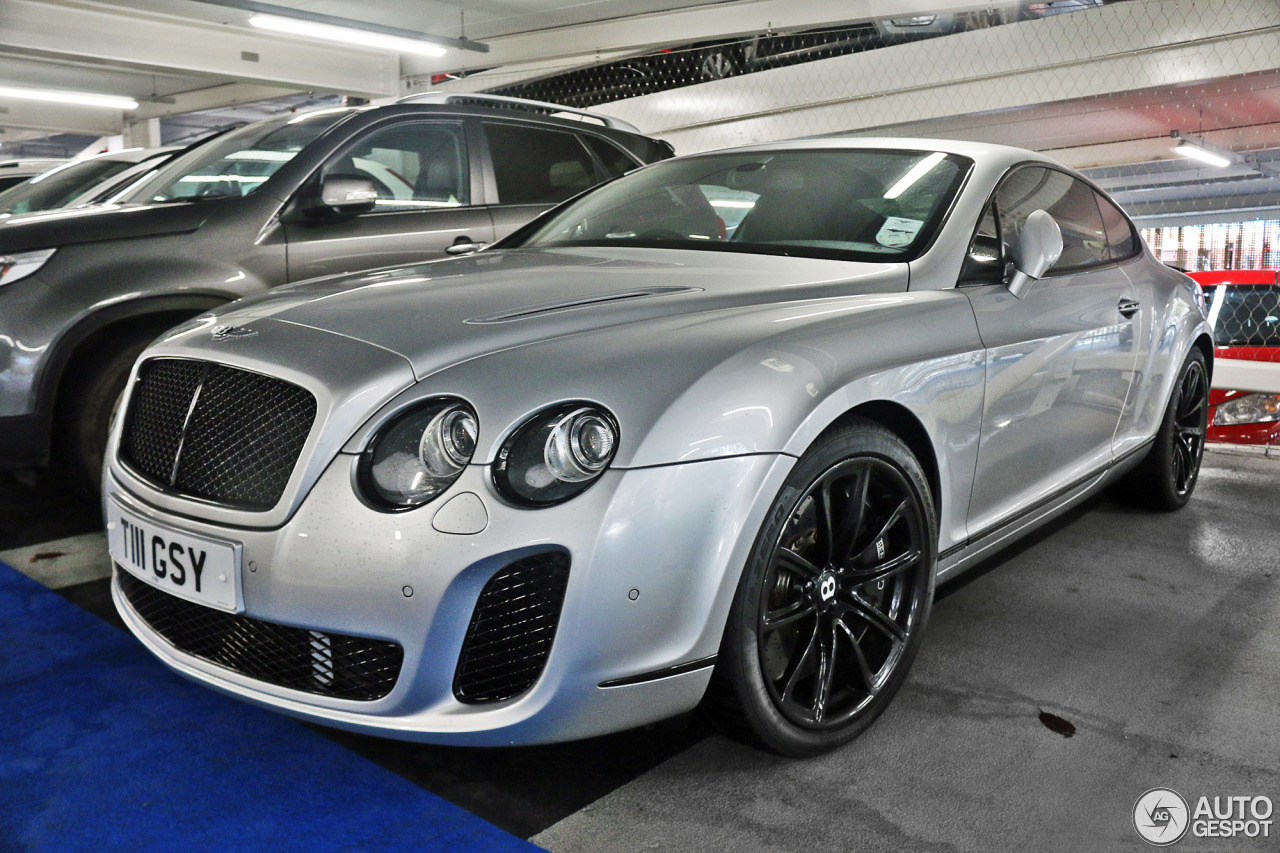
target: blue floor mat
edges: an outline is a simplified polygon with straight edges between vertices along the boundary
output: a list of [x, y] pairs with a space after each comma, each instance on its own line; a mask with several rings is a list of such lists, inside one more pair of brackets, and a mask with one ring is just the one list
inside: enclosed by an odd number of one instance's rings
[[230, 699], [172, 675], [134, 640], [0, 562], [0, 851], [131, 851], [371, 851], [535, 851], [539, 849], [341, 747], [292, 720]]

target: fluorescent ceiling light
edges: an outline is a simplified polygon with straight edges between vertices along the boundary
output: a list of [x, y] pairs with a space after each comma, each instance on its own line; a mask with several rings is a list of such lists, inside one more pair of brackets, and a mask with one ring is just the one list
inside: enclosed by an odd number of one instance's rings
[[446, 54], [446, 49], [439, 44], [369, 31], [274, 15], [254, 14], [247, 20], [251, 25], [262, 29], [285, 34], [303, 36], [348, 45], [438, 57]]
[[1220, 168], [1232, 165], [1232, 161], [1226, 157], [1205, 149], [1183, 140], [1179, 145], [1174, 148], [1174, 153], [1184, 157], [1197, 160]]
[[18, 88], [5, 86], [0, 86], [0, 99], [11, 98], [49, 102], [129, 110], [137, 109], [139, 105], [137, 101], [127, 97], [88, 93]]
[[940, 152], [935, 152], [923, 159], [907, 173], [884, 194], [883, 198], [891, 200], [897, 198], [944, 159], [946, 155]]

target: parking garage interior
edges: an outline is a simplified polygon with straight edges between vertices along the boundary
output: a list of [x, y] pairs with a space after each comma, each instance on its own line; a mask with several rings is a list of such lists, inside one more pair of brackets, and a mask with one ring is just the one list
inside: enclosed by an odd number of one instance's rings
[[[780, 758], [723, 735], [698, 712], [591, 740], [499, 748], [407, 743], [293, 720], [183, 680], [144, 652], [116, 613], [101, 502], [69, 483], [56, 458], [0, 470], [0, 835], [0, 851], [127, 850], [866, 850], [870, 851], [1141, 850], [1149, 844], [1135, 826], [1135, 803], [1155, 788], [1181, 792], [1192, 811], [1200, 798], [1280, 799], [1280, 597], [1274, 541], [1280, 525], [1280, 357], [1227, 357], [1214, 372], [1214, 389], [1268, 400], [1250, 429], [1210, 433], [1194, 498], [1179, 513], [1142, 513], [1107, 494], [1097, 494], [937, 590], [928, 634], [901, 692], [876, 725], [849, 745], [815, 759]], [[385, 103], [428, 92], [527, 99], [612, 116], [683, 155], [808, 136], [953, 139], [1036, 150], [1077, 171], [1123, 207], [1158, 260], [1198, 277], [1210, 316], [1230, 321], [1233, 282], [1280, 266], [1280, 7], [1272, 0], [1053, 0], [1049, 2], [613, 0], [589, 4], [280, 0], [0, 0], [0, 161], [58, 163], [130, 148], [186, 148], [261, 119]], [[420, 42], [431, 51], [343, 44], [258, 28], [249, 19], [261, 14]], [[1256, 811], [1235, 834], [1186, 836], [1176, 846], [1193, 850], [1274, 850], [1274, 833]], [[23, 355], [5, 328], [0, 298], [0, 367], [12, 371]], [[1251, 306], [1247, 322], [1276, 324], [1274, 302]], [[89, 93], [122, 99], [104, 107], [49, 94]]]

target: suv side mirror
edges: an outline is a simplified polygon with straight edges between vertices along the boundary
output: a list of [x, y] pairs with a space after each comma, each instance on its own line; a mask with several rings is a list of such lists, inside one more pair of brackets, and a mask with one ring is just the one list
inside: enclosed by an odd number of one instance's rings
[[1060, 228], [1051, 215], [1042, 208], [1029, 215], [1021, 231], [1017, 244], [1011, 250], [1014, 272], [1008, 284], [1009, 291], [1017, 298], [1022, 298], [1032, 281], [1039, 279], [1057, 262], [1063, 250], [1063, 242]]
[[321, 184], [319, 203], [320, 210], [339, 215], [354, 215], [374, 211], [378, 193], [372, 180], [363, 176], [347, 174], [332, 174], [324, 177]]

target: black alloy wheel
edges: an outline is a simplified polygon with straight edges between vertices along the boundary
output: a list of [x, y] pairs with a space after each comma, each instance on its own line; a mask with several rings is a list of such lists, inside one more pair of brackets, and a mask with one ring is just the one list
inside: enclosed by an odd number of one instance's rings
[[1165, 511], [1177, 510], [1187, 503], [1196, 485], [1203, 455], [1208, 422], [1210, 378], [1204, 356], [1198, 348], [1193, 347], [1184, 360], [1153, 443], [1145, 459], [1109, 492], [1112, 496], [1122, 501]]
[[1174, 493], [1185, 502], [1190, 495], [1196, 483], [1204, 449], [1209, 405], [1209, 378], [1202, 358], [1187, 362], [1179, 382], [1179, 388], [1170, 408], [1177, 404], [1173, 419], [1171, 476]]
[[842, 745], [870, 725], [902, 683], [918, 647], [932, 601], [936, 555], [936, 525], [929, 488], [917, 462], [899, 438], [875, 424], [859, 422], [827, 434], [802, 458], [772, 507], [736, 596], [709, 699], [709, 708], [729, 732], [789, 756], [814, 755]]

